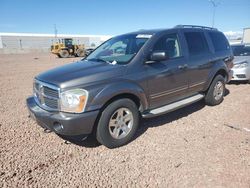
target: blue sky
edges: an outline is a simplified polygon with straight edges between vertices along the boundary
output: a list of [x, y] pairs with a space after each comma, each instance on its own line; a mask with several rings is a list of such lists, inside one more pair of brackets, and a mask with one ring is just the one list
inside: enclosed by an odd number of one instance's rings
[[[17, 32], [40, 33], [54, 33], [54, 24], [57, 24], [58, 33], [69, 34], [89, 34], [114, 35], [142, 29], [159, 28], [167, 28], [172, 27], [178, 24], [190, 24], [211, 26], [212, 22], [212, 4], [207, 0], [174, 0], [170, 1], [164, 0], [71, 0], [0, 0], [0, 32]], [[216, 0], [220, 3], [216, 10], [215, 21], [215, 27], [223, 31], [240, 31], [246, 27], [250, 27], [250, 0]]]

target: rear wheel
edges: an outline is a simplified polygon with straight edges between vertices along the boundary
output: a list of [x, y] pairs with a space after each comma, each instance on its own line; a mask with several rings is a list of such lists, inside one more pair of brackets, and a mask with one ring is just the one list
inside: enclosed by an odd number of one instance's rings
[[76, 53], [76, 56], [79, 57], [84, 57], [85, 55], [85, 51], [82, 49], [78, 49]]
[[132, 100], [128, 99], [120, 99], [116, 101], [115, 101], [107, 106], [102, 113], [100, 118], [98, 124], [96, 132], [96, 137], [98, 141], [99, 142], [109, 148], [113, 148], [121, 146], [126, 144], [131, 141], [135, 134], [139, 124], [139, 113], [138, 109], [136, 105]]
[[69, 57], [70, 54], [69, 54], [68, 50], [60, 50], [59, 55], [61, 56], [59, 57], [65, 58]]
[[205, 97], [205, 100], [206, 104], [212, 106], [220, 104], [223, 101], [225, 92], [225, 80], [223, 76], [219, 75], [217, 75], [214, 79], [209, 88]]

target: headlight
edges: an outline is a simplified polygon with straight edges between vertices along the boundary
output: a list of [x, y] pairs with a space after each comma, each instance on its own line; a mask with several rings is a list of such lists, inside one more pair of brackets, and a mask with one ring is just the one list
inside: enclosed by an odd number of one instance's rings
[[69, 90], [61, 93], [60, 99], [61, 111], [75, 113], [80, 113], [84, 112], [88, 97], [88, 93], [86, 90], [82, 89], [72, 89], [74, 90]]
[[248, 66], [250, 64], [247, 62], [243, 62], [241, 63], [235, 64], [233, 68], [244, 68]]

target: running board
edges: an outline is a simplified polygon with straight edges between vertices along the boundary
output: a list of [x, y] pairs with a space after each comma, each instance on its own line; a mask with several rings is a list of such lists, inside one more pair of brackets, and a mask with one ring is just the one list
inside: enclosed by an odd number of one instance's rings
[[181, 100], [167, 105], [163, 106], [159, 108], [154, 109], [146, 113], [142, 114], [142, 117], [145, 118], [149, 118], [160, 115], [166, 113], [171, 112], [178, 109], [193, 103], [198, 101], [204, 98], [204, 95], [202, 94], [198, 94]]

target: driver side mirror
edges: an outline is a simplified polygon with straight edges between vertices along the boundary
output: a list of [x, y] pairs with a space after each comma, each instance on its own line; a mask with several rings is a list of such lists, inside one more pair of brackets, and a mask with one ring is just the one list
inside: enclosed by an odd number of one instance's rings
[[159, 51], [155, 52], [151, 52], [153, 53], [151, 54], [148, 62], [146, 63], [151, 63], [156, 62], [163, 61], [168, 59], [167, 55], [165, 51]]

